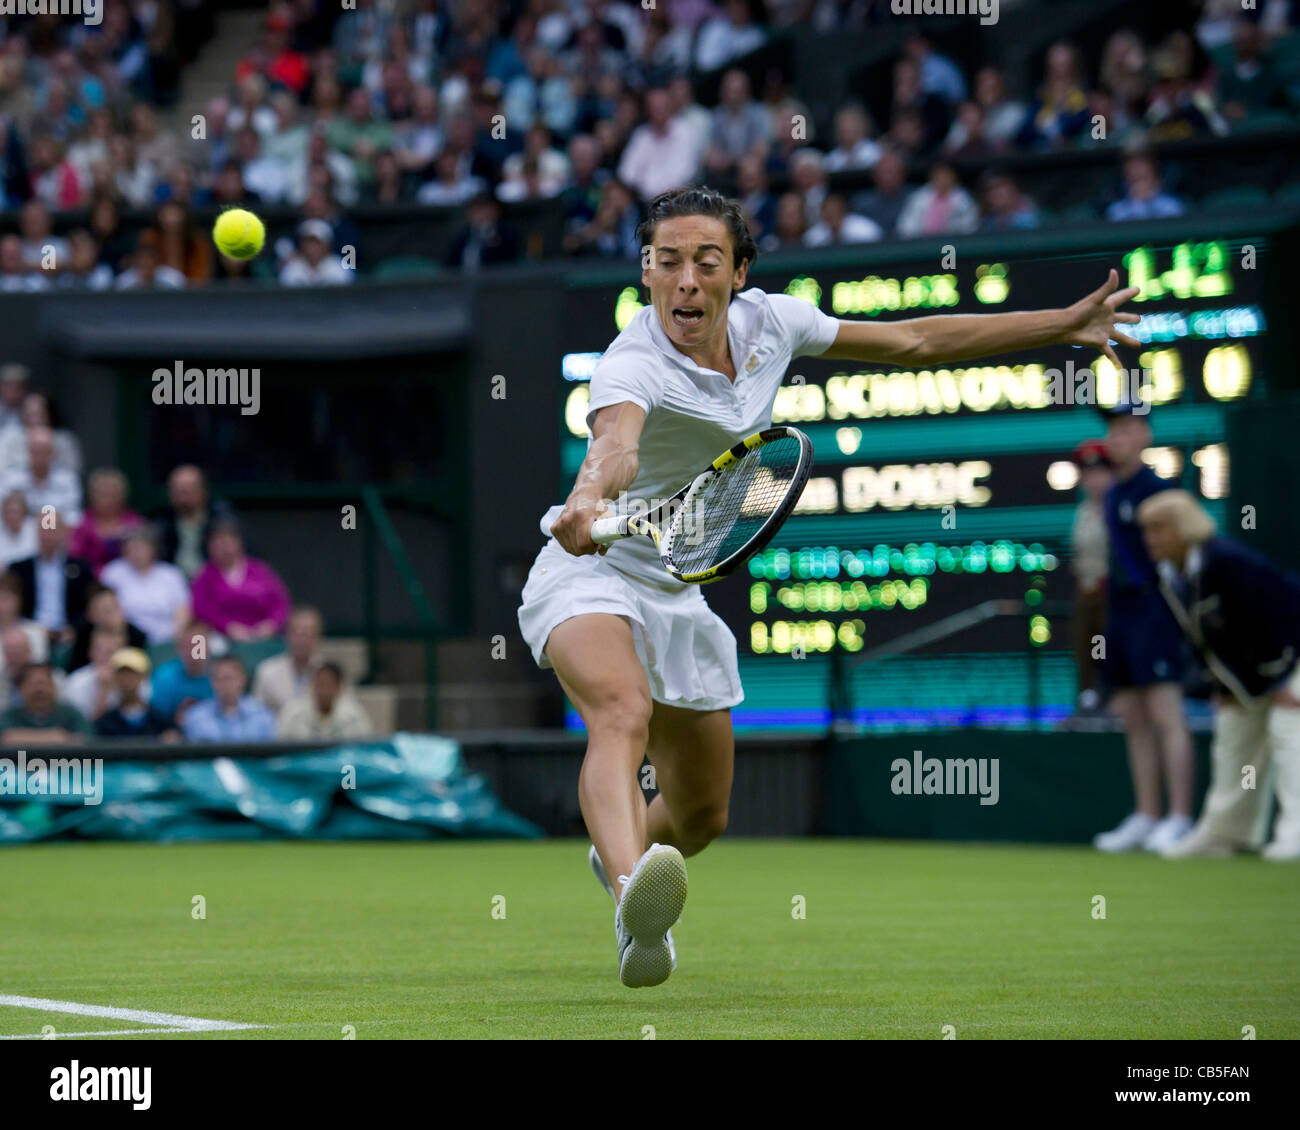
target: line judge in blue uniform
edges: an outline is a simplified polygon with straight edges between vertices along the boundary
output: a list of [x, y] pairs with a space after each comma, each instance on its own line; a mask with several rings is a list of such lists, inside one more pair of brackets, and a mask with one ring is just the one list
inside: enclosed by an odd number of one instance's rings
[[[1097, 835], [1093, 844], [1102, 851], [1167, 850], [1187, 835], [1193, 826], [1194, 753], [1183, 710], [1184, 645], [1181, 632], [1160, 591], [1157, 570], [1148, 553], [1137, 518], [1138, 507], [1146, 498], [1179, 485], [1158, 475], [1143, 461], [1143, 453], [1153, 442], [1149, 405], [1139, 401], [1123, 401], [1101, 410], [1107, 421], [1106, 444], [1116, 481], [1105, 496], [1104, 507], [1110, 546], [1109, 608], [1104, 637], [1104, 672], [1112, 693], [1112, 708], [1124, 725], [1136, 807], [1114, 830]], [[1162, 775], [1168, 795], [1167, 815], [1162, 799]]]

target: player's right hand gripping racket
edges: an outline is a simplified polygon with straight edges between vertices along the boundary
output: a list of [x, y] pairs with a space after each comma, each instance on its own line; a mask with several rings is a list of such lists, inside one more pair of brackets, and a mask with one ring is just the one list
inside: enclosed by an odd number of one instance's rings
[[[765, 546], [787, 518], [800, 497], [812, 467], [812, 443], [805, 434], [793, 427], [773, 427], [753, 434], [723, 453], [706, 469], [661, 506], [643, 516], [631, 515], [603, 517], [592, 523], [591, 541], [604, 545], [633, 536], [648, 536], [657, 546], [663, 567], [678, 580], [691, 583], [710, 583], [728, 575]], [[550, 537], [550, 527], [543, 519], [541, 532]]]

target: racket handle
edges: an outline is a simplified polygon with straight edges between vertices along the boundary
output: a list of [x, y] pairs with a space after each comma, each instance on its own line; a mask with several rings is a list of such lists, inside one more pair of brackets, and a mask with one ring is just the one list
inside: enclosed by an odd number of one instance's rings
[[[590, 535], [592, 541], [601, 545], [607, 545], [627, 537], [632, 536], [627, 529], [627, 517], [612, 516], [598, 519], [592, 524]], [[544, 516], [540, 523], [541, 532], [547, 537], [551, 537], [551, 525]]]

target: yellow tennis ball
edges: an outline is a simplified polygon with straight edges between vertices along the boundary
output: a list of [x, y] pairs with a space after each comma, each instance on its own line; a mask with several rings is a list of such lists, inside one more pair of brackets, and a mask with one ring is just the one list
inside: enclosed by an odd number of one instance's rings
[[265, 230], [262, 221], [252, 212], [241, 209], [230, 209], [220, 214], [214, 225], [213, 232], [214, 242], [222, 253], [231, 258], [241, 260], [250, 259], [259, 253], [264, 244]]

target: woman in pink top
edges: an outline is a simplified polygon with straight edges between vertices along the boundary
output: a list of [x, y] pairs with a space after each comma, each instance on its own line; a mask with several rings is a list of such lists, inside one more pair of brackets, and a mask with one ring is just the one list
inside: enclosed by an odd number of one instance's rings
[[128, 483], [125, 475], [117, 469], [101, 468], [91, 473], [87, 478], [88, 509], [82, 522], [72, 533], [68, 548], [68, 556], [84, 559], [91, 563], [95, 577], [99, 577], [105, 565], [121, 555], [123, 537], [126, 532], [144, 524], [144, 517], [126, 507]]
[[278, 575], [266, 562], [246, 556], [242, 536], [236, 523], [217, 522], [208, 537], [208, 563], [196, 574], [192, 586], [193, 615], [235, 640], [264, 639], [282, 632], [291, 606], [287, 589]]

